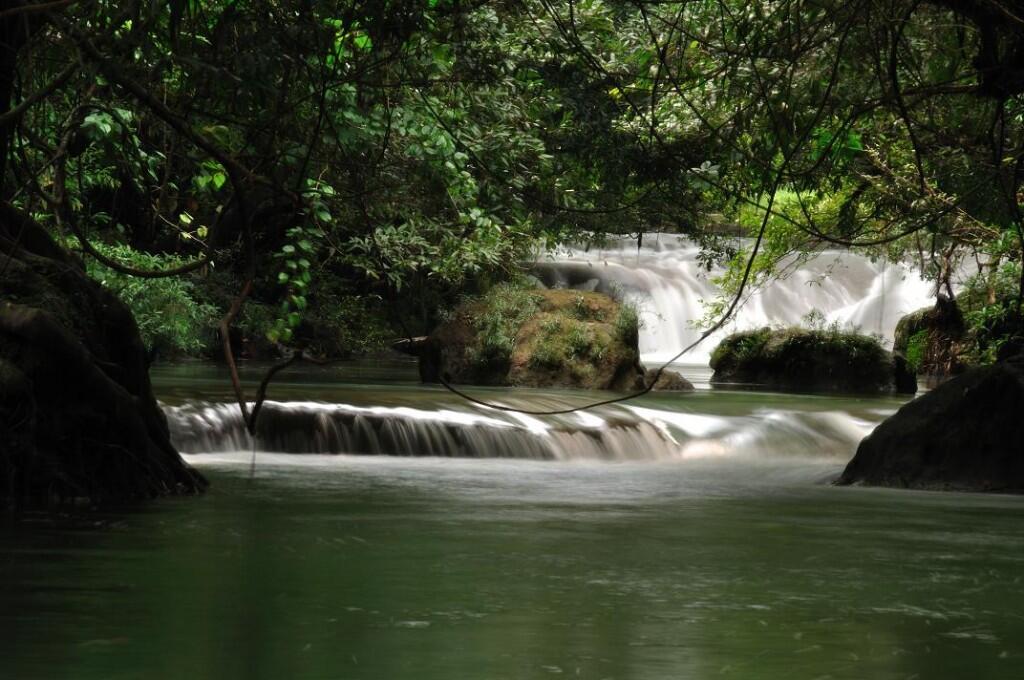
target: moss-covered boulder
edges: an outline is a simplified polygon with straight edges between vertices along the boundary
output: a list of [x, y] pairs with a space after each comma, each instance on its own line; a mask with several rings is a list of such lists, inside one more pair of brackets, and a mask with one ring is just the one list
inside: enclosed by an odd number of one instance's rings
[[85, 275], [80, 264], [55, 245], [40, 226], [8, 206], [0, 205], [0, 454], [0, 509], [44, 506], [54, 502], [119, 503], [171, 493], [194, 493], [206, 487], [203, 478], [185, 464], [170, 442], [167, 424], [151, 390], [145, 349], [133, 318], [124, 303]]
[[603, 294], [571, 290], [529, 290], [508, 286], [497, 286], [484, 296], [470, 300], [459, 306], [447, 321], [439, 326], [419, 348], [421, 378], [426, 382], [438, 382], [442, 377], [450, 383], [629, 390], [642, 386], [643, 371], [638, 354], [638, 318], [634, 309]]
[[719, 386], [748, 386], [775, 390], [821, 392], [869, 393], [916, 393], [916, 379], [912, 369], [901, 355], [887, 352], [874, 337], [831, 329], [811, 330], [800, 328], [775, 329], [765, 328], [733, 334], [724, 340], [713, 352], [710, 365], [714, 372], [710, 383]]
[[923, 308], [909, 314], [900, 319], [895, 330], [893, 351], [903, 354], [918, 373], [939, 379], [962, 372], [968, 364], [969, 360], [966, 355], [968, 351], [967, 331], [963, 315], [956, 302], [943, 296], [938, 298], [934, 306]]
[[666, 369], [660, 372], [656, 369], [651, 369], [647, 370], [644, 376], [644, 385], [654, 382], [653, 391], [693, 391], [694, 387], [692, 383], [680, 374], [674, 371]]
[[837, 483], [842, 485], [859, 484], [905, 488], [985, 491], [1024, 492], [1024, 354], [1011, 360], [984, 367], [972, 368], [905, 405], [864, 439]]

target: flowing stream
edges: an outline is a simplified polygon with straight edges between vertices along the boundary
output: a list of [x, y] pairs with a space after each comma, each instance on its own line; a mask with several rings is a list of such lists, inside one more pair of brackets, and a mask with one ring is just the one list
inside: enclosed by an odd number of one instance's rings
[[[635, 239], [622, 239], [601, 250], [564, 249], [539, 260], [534, 267], [540, 280], [550, 287], [573, 287], [623, 295], [636, 303], [641, 311], [640, 349], [645, 361], [652, 363], [665, 360], [699, 338], [701, 329], [693, 325], [705, 316], [704, 301], [714, 301], [722, 292], [713, 280], [722, 273], [720, 269], [707, 270], [699, 262], [700, 247], [675, 235], [652, 235], [638, 249]], [[805, 260], [790, 259], [779, 268], [786, 276], [749, 295], [733, 320], [682, 359], [689, 364], [706, 364], [714, 347], [729, 333], [770, 325], [797, 325], [812, 311], [819, 312], [829, 324], [836, 322], [843, 328], [880, 335], [891, 347], [895, 326], [903, 315], [934, 303], [934, 287], [908, 266], [839, 251], [825, 251]]]
[[[293, 371], [272, 388], [266, 428], [250, 440], [233, 412], [224, 369], [199, 364], [157, 368], [154, 377], [178, 442], [213, 484], [204, 497], [161, 501], [133, 511], [36, 518], [0, 527], [0, 678], [341, 678], [390, 679], [515, 678], [916, 678], [1019, 677], [1024, 668], [1023, 510], [1017, 497], [830, 487], [862, 436], [902, 402], [896, 399], [712, 391], [655, 395], [627, 405], [561, 418], [512, 417], [461, 403], [438, 389], [416, 384], [412, 365], [356, 365]], [[480, 389], [491, 400], [539, 407], [582, 402], [595, 396], [583, 392]], [[255, 366], [244, 374], [251, 389], [260, 372]]]
[[[831, 487], [861, 439], [904, 402], [896, 397], [821, 396], [709, 390], [707, 364], [676, 366], [698, 385], [693, 393], [656, 393], [635, 401], [553, 418], [511, 414], [469, 404], [438, 388], [419, 385], [412, 362], [290, 368], [274, 385], [254, 437], [244, 429], [223, 367], [195, 364], [154, 367], [154, 381], [177, 446], [213, 483], [204, 497], [158, 501], [139, 509], [24, 518], [0, 526], [0, 679], [344, 678], [429, 680], [572, 677], [604, 679], [729, 678], [941, 679], [1024, 676], [1024, 538], [1020, 497]], [[566, 254], [537, 268], [549, 285], [620, 290], [645, 310], [642, 350], [648, 363], [670, 355], [697, 335], [686, 324], [715, 291], [687, 243], [667, 238], [649, 247]], [[780, 287], [751, 298], [733, 327], [797, 321], [811, 309], [890, 338], [899, 315], [928, 303], [928, 286], [900, 267], [832, 254], [822, 254]], [[576, 391], [474, 388], [474, 393], [494, 402], [536, 410], [579, 405], [606, 395]], [[242, 372], [251, 395], [263, 369], [251, 365]], [[687, 361], [705, 361], [713, 340]]]

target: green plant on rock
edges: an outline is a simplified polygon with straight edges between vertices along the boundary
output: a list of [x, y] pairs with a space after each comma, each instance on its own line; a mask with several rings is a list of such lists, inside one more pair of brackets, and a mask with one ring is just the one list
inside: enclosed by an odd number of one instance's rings
[[772, 330], [767, 327], [738, 334], [726, 339], [718, 345], [712, 353], [710, 362], [713, 367], [730, 356], [737, 361], [745, 361], [756, 357], [762, 354], [772, 335]]
[[929, 334], [927, 329], [923, 329], [912, 335], [907, 341], [905, 353], [905, 358], [915, 371], [919, 371], [923, 364], [927, 349]]
[[578, 295], [574, 298], [573, 305], [573, 313], [576, 318], [582, 320], [586, 320], [590, 318], [590, 311], [587, 306], [585, 297], [582, 295]]
[[639, 311], [636, 305], [628, 301], [623, 301], [620, 306], [618, 313], [614, 321], [614, 329], [617, 336], [623, 343], [630, 347], [636, 347], [639, 340], [639, 332], [641, 325]]
[[568, 353], [571, 357], [585, 357], [591, 354], [594, 345], [592, 335], [584, 325], [577, 323], [572, 323], [565, 337], [565, 343], [567, 347]]
[[479, 360], [486, 362], [508, 362], [514, 349], [517, 331], [527, 319], [537, 312], [539, 305], [537, 296], [529, 290], [512, 284], [499, 284], [487, 292], [481, 299], [477, 312], [472, 321], [477, 334], [478, 344], [472, 351]]
[[559, 318], [551, 318], [544, 321], [541, 325], [542, 335], [533, 348], [529, 358], [530, 364], [538, 368], [551, 369], [561, 368], [567, 361], [567, 352], [565, 344], [561, 337], [561, 323]]

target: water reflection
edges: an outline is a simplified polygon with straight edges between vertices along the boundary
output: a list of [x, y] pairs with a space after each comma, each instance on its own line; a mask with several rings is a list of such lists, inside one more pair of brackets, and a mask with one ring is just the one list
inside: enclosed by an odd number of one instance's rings
[[836, 464], [780, 463], [738, 471], [707, 460], [694, 464], [596, 464], [293, 457], [267, 457], [250, 483], [243, 459], [205, 467], [216, 484], [204, 499], [160, 502], [144, 513], [30, 527], [4, 527], [0, 568], [0, 667], [5, 677], [431, 678], [572, 676], [625, 678], [790, 677], [953, 678], [974, 675], [1009, 677], [1021, 669], [1021, 511], [1017, 498], [836, 489], [812, 483]]

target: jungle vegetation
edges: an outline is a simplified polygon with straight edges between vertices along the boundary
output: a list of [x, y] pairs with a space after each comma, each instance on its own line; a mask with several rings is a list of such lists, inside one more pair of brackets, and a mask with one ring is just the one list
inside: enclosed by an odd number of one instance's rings
[[[45, 234], [130, 305], [148, 342], [166, 354], [265, 355], [299, 347], [314, 355], [335, 356], [372, 349], [393, 338], [423, 334], [465, 294], [520, 277], [520, 262], [557, 243], [660, 232], [683, 233], [704, 244], [708, 262], [727, 263], [726, 292], [770, 280], [783, 257], [840, 245], [915, 264], [935, 282], [936, 295], [956, 296], [950, 279], [964, 260], [977, 261], [984, 273], [972, 283], [971, 319], [1008, 335], [1021, 329], [1024, 148], [1024, 3], [1017, 0], [568, 0], [129, 0], [11, 0], [0, 9], [0, 254], [17, 260], [26, 241]], [[711, 317], [728, 311], [727, 298], [708, 311]], [[752, 237], [737, 249], [736, 232]]]

